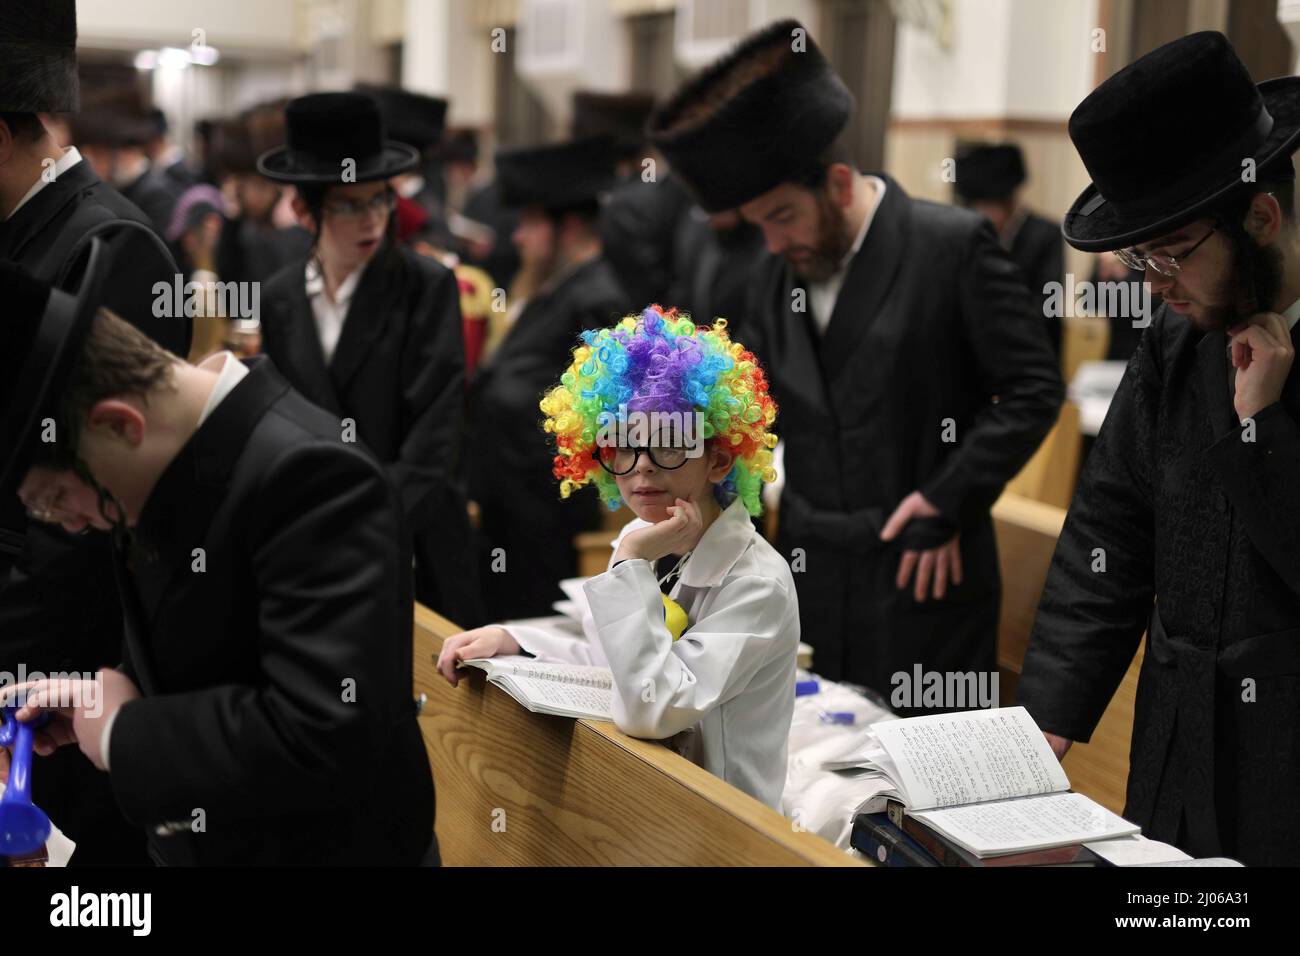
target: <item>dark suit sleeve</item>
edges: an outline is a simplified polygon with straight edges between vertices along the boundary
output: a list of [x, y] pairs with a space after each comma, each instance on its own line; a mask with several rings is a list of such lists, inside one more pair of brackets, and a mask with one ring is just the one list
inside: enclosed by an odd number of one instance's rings
[[464, 413], [464, 340], [457, 279], [452, 271], [440, 268], [437, 278], [427, 284], [417, 306], [403, 356], [402, 404], [405, 427], [398, 459], [385, 465], [390, 478], [398, 490], [409, 527], [418, 528], [427, 523], [427, 510], [443, 497], [436, 493], [454, 474], [459, 453], [460, 423]]
[[1300, 595], [1300, 426], [1282, 404], [1275, 402], [1254, 415], [1254, 441], [1243, 440], [1249, 435], [1244, 426], [1235, 427], [1211, 445], [1210, 454], [1233, 506], [1243, 519], [1251, 541], [1294, 594]]
[[412, 628], [409, 592], [401, 585], [411, 568], [399, 544], [398, 508], [390, 486], [369, 457], [333, 442], [318, 442], [288, 450], [269, 470], [244, 511], [251, 573], [258, 596], [260, 679], [257, 684], [227, 684], [139, 699], [122, 707], [112, 731], [110, 761], [114, 793], [127, 819], [141, 825], [176, 819], [190, 820], [194, 809], [203, 808], [209, 823], [338, 808], [357, 800], [402, 709], [410, 707], [409, 664]]
[[960, 274], [961, 333], [971, 353], [981, 393], [998, 400], [985, 402], [957, 437], [958, 448], [922, 487], [922, 494], [949, 519], [959, 521], [987, 510], [1036, 449], [1055, 421], [1065, 393], [1056, 357], [1052, 354], [1041, 319], [1034, 315], [1027, 291], [1015, 265], [998, 245], [990, 224], [983, 223], [969, 240], [969, 251]]
[[1051, 345], [1054, 353], [1059, 356], [1061, 351], [1063, 320], [1058, 316], [1048, 316], [1047, 302], [1050, 296], [1045, 290], [1049, 283], [1064, 283], [1064, 243], [1058, 230], [1051, 228], [1049, 223], [1049, 228], [1045, 229], [1039, 250], [1026, 277], [1031, 289], [1031, 297], [1038, 308], [1037, 316], [1046, 324]]
[[1054, 553], [1018, 685], [1018, 698], [1042, 729], [1073, 740], [1088, 741], [1129, 665], [1149, 620], [1154, 598], [1153, 450], [1157, 444], [1156, 429], [1160, 384], [1151, 349], [1158, 338], [1154, 324], [1130, 361], [1082, 475]]

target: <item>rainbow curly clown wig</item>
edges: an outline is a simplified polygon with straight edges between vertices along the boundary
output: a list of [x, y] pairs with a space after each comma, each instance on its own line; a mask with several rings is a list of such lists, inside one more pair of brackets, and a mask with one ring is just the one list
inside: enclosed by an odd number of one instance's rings
[[731, 472], [714, 488], [719, 504], [726, 508], [738, 495], [751, 515], [761, 514], [760, 484], [775, 481], [771, 450], [778, 440], [770, 430], [778, 411], [755, 355], [730, 338], [722, 318], [710, 326], [697, 326], [689, 316], [653, 305], [638, 316], [627, 316], [613, 327], [582, 332], [583, 344], [574, 349], [571, 365], [540, 403], [546, 431], [555, 435], [554, 476], [560, 480], [561, 498], [594, 481], [605, 504], [614, 511], [622, 502], [614, 477], [600, 467], [597, 437], [603, 423], [622, 410], [644, 413], [700, 413], [702, 437], [730, 449], [736, 456]]

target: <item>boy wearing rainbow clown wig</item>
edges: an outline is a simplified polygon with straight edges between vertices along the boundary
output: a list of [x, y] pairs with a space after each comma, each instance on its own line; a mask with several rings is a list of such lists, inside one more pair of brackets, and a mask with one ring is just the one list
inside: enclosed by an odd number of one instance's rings
[[[546, 430], [555, 435], [554, 471], [563, 497], [592, 482], [611, 510], [625, 502], [636, 516], [615, 539], [609, 570], [585, 582], [584, 641], [528, 624], [493, 625], [452, 636], [444, 644], [437, 667], [454, 686], [458, 661], [527, 651], [543, 659], [610, 667], [613, 675], [615, 724], [629, 736], [670, 740], [676, 751], [772, 807], [778, 807], [786, 773], [787, 743], [793, 709], [799, 619], [795, 589], [788, 564], [755, 530], [749, 516], [760, 514], [760, 485], [775, 478], [771, 452], [776, 408], [754, 355], [729, 339], [723, 320], [698, 328], [690, 318], [655, 306], [610, 328], [586, 331], [560, 384], [541, 401]], [[645, 421], [683, 423], [681, 428], [651, 430], [645, 442]]]

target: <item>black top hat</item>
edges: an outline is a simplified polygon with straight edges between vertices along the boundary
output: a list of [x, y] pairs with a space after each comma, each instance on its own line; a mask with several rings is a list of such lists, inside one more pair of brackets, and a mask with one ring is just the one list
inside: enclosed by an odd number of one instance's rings
[[28, 113], [39, 112], [76, 112], [79, 107], [79, 87], [76, 51], [77, 26], [75, 0], [42, 0], [42, 2], [9, 2], [0, 4], [0, 111]]
[[737, 207], [806, 171], [847, 125], [855, 99], [797, 20], [784, 20], [772, 24], [742, 41], [735, 49], [689, 81], [651, 118], [648, 130], [651, 139], [691, 188], [706, 211], [717, 212]]
[[549, 209], [559, 209], [596, 200], [614, 185], [615, 164], [613, 142], [609, 137], [601, 136], [554, 145], [498, 151], [495, 160], [497, 182], [503, 204], [510, 207], [539, 206]]
[[1069, 120], [1069, 133], [1093, 181], [1068, 210], [1063, 223], [1064, 238], [1076, 248], [1099, 252], [1136, 245], [1161, 236], [1202, 216], [1242, 185], [1248, 159], [1258, 171], [1295, 150], [1300, 133], [1300, 77], [1273, 79], [1257, 86], [1225, 37], [1218, 32], [1200, 32], [1165, 44], [1111, 76], [1079, 104]]
[[646, 140], [645, 126], [654, 108], [655, 100], [653, 94], [636, 92], [622, 93], [607, 93], [579, 90], [572, 95], [572, 135], [576, 140], [605, 134], [611, 137], [620, 157], [634, 156], [644, 147]]
[[74, 296], [31, 277], [11, 262], [0, 262], [0, 288], [5, 289], [6, 315], [0, 326], [0, 449], [4, 450], [0, 468], [0, 496], [12, 495], [42, 448], [43, 422], [48, 417], [58, 422], [54, 436], [57, 442], [70, 442], [74, 436], [64, 434], [58, 408], [102, 297], [102, 288], [110, 267], [110, 252], [102, 239], [93, 238], [88, 247], [88, 257], [80, 287]]
[[1006, 143], [1002, 144], [974, 144], [959, 152], [956, 161], [955, 191], [963, 200], [1006, 199], [1027, 178], [1022, 153], [1018, 145]]
[[[308, 94], [290, 101], [285, 109], [286, 145], [266, 152], [258, 160], [258, 172], [270, 179], [286, 183], [326, 185], [379, 180], [407, 171], [418, 164], [419, 154], [412, 146], [386, 139], [384, 124], [377, 102], [369, 95], [352, 92]], [[355, 161], [355, 177], [344, 178], [346, 160]]]
[[442, 137], [448, 105], [447, 99], [412, 92], [395, 87], [376, 86], [368, 84], [358, 84], [357, 91], [374, 97], [378, 104], [388, 132], [397, 141], [411, 145], [422, 151], [440, 142]]

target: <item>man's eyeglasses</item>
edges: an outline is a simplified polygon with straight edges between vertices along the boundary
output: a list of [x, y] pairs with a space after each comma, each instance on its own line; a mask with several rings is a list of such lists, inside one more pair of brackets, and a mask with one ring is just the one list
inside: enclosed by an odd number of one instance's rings
[[612, 475], [621, 476], [628, 474], [635, 468], [641, 454], [645, 453], [656, 467], [665, 470], [674, 470], [683, 466], [688, 458], [688, 449], [684, 447], [669, 447], [665, 448], [647, 447], [604, 447], [598, 452], [597, 459], [602, 468]]
[[1175, 276], [1181, 272], [1181, 262], [1185, 260], [1218, 229], [1216, 225], [1178, 258], [1165, 255], [1156, 255], [1142, 256], [1129, 249], [1114, 250], [1115, 257], [1128, 268], [1143, 271], [1149, 266], [1159, 273], [1166, 276]]
[[351, 200], [330, 200], [325, 202], [323, 206], [325, 212], [331, 216], [340, 220], [349, 221], [360, 219], [368, 210], [378, 216], [392, 211], [396, 204], [396, 195], [390, 190], [386, 190], [365, 201]]

